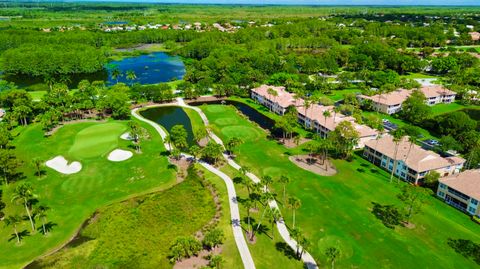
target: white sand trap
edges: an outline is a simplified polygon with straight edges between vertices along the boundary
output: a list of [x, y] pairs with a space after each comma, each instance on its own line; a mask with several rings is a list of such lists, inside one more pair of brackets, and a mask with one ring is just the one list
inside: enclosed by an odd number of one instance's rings
[[108, 156], [108, 160], [115, 162], [119, 162], [124, 161], [132, 157], [133, 155], [134, 154], [130, 151], [118, 149], [114, 149]]
[[71, 174], [78, 173], [82, 168], [82, 166], [80, 162], [76, 162], [76, 161], [69, 164], [67, 160], [62, 156], [58, 156], [48, 161], [47, 160], [46, 165], [49, 167], [63, 174]]
[[120, 136], [121, 139], [126, 140], [133, 140], [133, 137], [131, 137], [129, 132], [127, 132], [123, 134]]

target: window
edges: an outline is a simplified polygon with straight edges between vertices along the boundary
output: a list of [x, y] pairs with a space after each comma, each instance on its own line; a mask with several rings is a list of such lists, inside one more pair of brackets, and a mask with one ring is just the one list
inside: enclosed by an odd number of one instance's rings
[[446, 185], [441, 183], [440, 182], [440, 187], [441, 189], [445, 189], [446, 187]]
[[469, 206], [468, 211], [473, 214], [474, 212], [475, 214], [475, 208], [471, 207], [470, 208]]
[[445, 193], [441, 191], [439, 191], [438, 194], [439, 196], [444, 197], [445, 195]]
[[468, 200], [469, 198], [470, 197], [452, 188], [448, 187], [448, 191], [453, 194], [465, 200]]
[[476, 205], [478, 204], [478, 201], [477, 200], [472, 198], [471, 200], [471, 204]]

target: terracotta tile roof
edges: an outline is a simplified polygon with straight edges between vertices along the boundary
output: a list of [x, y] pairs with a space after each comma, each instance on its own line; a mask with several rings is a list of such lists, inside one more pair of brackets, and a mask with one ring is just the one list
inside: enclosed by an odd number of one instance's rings
[[475, 41], [476, 41], [480, 40], [480, 33], [478, 32], [469, 32], [469, 36], [470, 35], [472, 40]]
[[[373, 102], [378, 103], [389, 106], [394, 105], [402, 104], [411, 94], [413, 90], [399, 89], [394, 91], [380, 95], [376, 95], [370, 96], [360, 95], [361, 98], [372, 100]], [[419, 89], [425, 94], [426, 98], [428, 98], [441, 96], [446, 95], [455, 95], [455, 92], [447, 89], [441, 85], [426, 85]]]
[[397, 105], [401, 104], [409, 97], [411, 93], [409, 90], [403, 89], [399, 89], [397, 90], [383, 94], [379, 94], [371, 96], [360, 95], [360, 97], [364, 98], [365, 99], [369, 99], [377, 103], [383, 104], [388, 106], [393, 105]]
[[[418, 172], [422, 172], [441, 168], [453, 165], [461, 164], [465, 162], [465, 159], [458, 157], [447, 157], [445, 158], [434, 152], [426, 150], [415, 144], [413, 144], [410, 150], [410, 143], [407, 136], [399, 143], [396, 159], [398, 161], [404, 161], [408, 153], [407, 163], [408, 167]], [[385, 135], [378, 140], [371, 140], [366, 142], [365, 145], [376, 150], [394, 160], [395, 152], [395, 144], [391, 135]]]
[[457, 94], [453, 91], [447, 89], [441, 85], [433, 85], [431, 86], [425, 86], [420, 89], [425, 95], [428, 98], [442, 96], [454, 95]]
[[[281, 107], [286, 108], [292, 105], [296, 105], [295, 106], [303, 104], [303, 100], [299, 99], [295, 100], [295, 95], [291, 93], [287, 92], [283, 86], [279, 86], [261, 85], [262, 86], [252, 89], [252, 91], [277, 103], [281, 106]], [[268, 93], [268, 89], [272, 89], [277, 92], [278, 96], [273, 96]]]
[[440, 182], [456, 190], [476, 199], [480, 201], [480, 169], [473, 170], [467, 170], [458, 174], [452, 175], [439, 179]]

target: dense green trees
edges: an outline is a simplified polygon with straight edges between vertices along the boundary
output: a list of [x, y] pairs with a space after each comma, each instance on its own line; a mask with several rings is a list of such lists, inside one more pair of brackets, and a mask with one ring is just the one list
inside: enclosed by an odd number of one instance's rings
[[28, 44], [7, 50], [2, 55], [1, 66], [5, 73], [17, 75], [18, 74], [41, 77], [83, 73], [93, 73], [103, 69], [106, 62], [105, 52], [90, 46], [79, 43], [63, 44]]
[[431, 113], [431, 107], [425, 103], [426, 99], [425, 95], [421, 91], [417, 90], [413, 90], [412, 94], [408, 97], [402, 105], [401, 116], [408, 121], [416, 125], [419, 125], [430, 117]]

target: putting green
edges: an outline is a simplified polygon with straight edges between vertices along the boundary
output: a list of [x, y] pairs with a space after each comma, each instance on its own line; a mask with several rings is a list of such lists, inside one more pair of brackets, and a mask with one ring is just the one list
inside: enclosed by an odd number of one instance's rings
[[214, 105], [210, 106], [207, 106], [207, 111], [214, 113], [218, 113], [226, 111], [226, 109], [229, 108], [224, 106], [224, 105]]
[[243, 126], [228, 126], [221, 129], [222, 134], [229, 138], [236, 137], [242, 138], [245, 141], [258, 139], [259, 135], [258, 131], [251, 127]]
[[238, 121], [234, 118], [228, 117], [224, 117], [226, 118], [219, 118], [215, 120], [215, 124], [222, 126], [228, 125], [232, 125], [237, 124]]
[[128, 129], [124, 124], [116, 123], [105, 123], [88, 127], [77, 133], [73, 146], [69, 149], [69, 155], [77, 159], [82, 159], [98, 157], [108, 153], [117, 147], [120, 135]]

